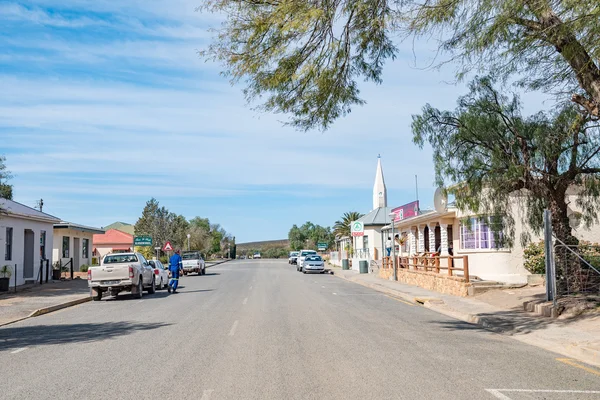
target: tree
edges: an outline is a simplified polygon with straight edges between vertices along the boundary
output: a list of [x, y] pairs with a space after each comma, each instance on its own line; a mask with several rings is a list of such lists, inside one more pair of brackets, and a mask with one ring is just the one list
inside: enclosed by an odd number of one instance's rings
[[313, 224], [312, 222], [308, 221], [300, 227], [293, 225], [288, 234], [288, 239], [290, 244], [290, 248], [295, 251], [308, 248], [315, 248], [319, 242], [332, 243], [334, 239], [331, 228]]
[[172, 235], [173, 231], [171, 225], [174, 218], [165, 207], [160, 207], [159, 203], [154, 197], [146, 203], [142, 215], [135, 224], [135, 233], [137, 236], [144, 235], [150, 235], [153, 239], [153, 243], [158, 246], [161, 246], [168, 241], [172, 241], [173, 246], [177, 247], [181, 245], [181, 243], [176, 243]]
[[5, 183], [13, 177], [10, 171], [8, 171], [5, 163], [6, 159], [4, 156], [0, 156], [0, 198], [4, 198], [12, 201], [13, 195], [13, 186], [8, 184], [9, 183]]
[[597, 214], [600, 209], [600, 129], [598, 124], [592, 122], [590, 116], [579, 113], [573, 105], [567, 105], [551, 113], [540, 112], [529, 117], [522, 116], [520, 99], [515, 94], [510, 98], [493, 88], [494, 81], [484, 77], [471, 82], [469, 94], [460, 98], [455, 111], [440, 111], [426, 104], [421, 115], [413, 116], [412, 128], [415, 143], [422, 147], [426, 141], [432, 146], [437, 182], [441, 185], [448, 181], [457, 185], [449, 190], [454, 194], [459, 208], [489, 215], [492, 223], [503, 224], [509, 235], [515, 234], [511, 227], [515, 224], [507, 208], [515, 199], [523, 204], [525, 225], [538, 234], [543, 226], [543, 210], [547, 208], [551, 210], [554, 232], [557, 238], [568, 244], [577, 243], [569, 223], [567, 191], [575, 189], [578, 194], [577, 204], [581, 210], [582, 220], [588, 227], [598, 220]]
[[507, 77], [514, 73], [521, 77], [523, 85], [555, 92], [560, 96], [569, 91], [574, 101], [595, 118], [600, 116], [600, 70], [596, 61], [600, 59], [600, 5], [597, 0], [340, 0], [307, 1], [303, 0], [270, 1], [256, 0], [206, 0], [199, 9], [227, 16], [210, 47], [199, 53], [202, 57], [223, 63], [225, 75], [234, 83], [244, 80], [247, 84], [244, 92], [247, 100], [266, 99], [258, 108], [264, 111], [291, 114], [290, 124], [304, 131], [318, 126], [324, 130], [336, 119], [349, 113], [353, 106], [365, 104], [359, 96], [358, 79], [381, 83], [385, 60], [395, 58], [398, 51], [392, 38], [400, 36], [436, 37], [440, 50], [448, 53], [450, 59], [437, 62], [438, 66], [453, 60], [459, 65], [458, 77], [471, 70], [495, 71]]
[[352, 212], [347, 212], [343, 215], [341, 220], [339, 220], [334, 223], [333, 232], [336, 238], [349, 237], [351, 236], [351, 228], [350, 226], [352, 222], [357, 220], [364, 215], [355, 211], [350, 211]]

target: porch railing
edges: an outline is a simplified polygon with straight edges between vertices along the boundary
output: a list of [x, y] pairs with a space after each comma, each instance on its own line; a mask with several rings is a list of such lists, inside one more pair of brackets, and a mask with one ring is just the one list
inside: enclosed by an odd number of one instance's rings
[[[396, 265], [398, 269], [404, 269], [425, 272], [433, 272], [441, 275], [443, 270], [447, 276], [464, 278], [469, 283], [469, 264], [467, 255], [459, 256], [444, 256], [421, 255], [417, 256], [396, 256]], [[382, 268], [387, 269], [393, 269], [393, 257], [384, 257]], [[454, 265], [459, 264], [461, 267]]]

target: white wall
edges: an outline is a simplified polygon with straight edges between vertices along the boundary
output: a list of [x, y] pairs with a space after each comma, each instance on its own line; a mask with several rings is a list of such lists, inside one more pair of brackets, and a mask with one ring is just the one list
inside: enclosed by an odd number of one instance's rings
[[[54, 229], [53, 252], [53, 261], [61, 260], [61, 265], [65, 265], [72, 257], [74, 260], [74, 271], [78, 272], [81, 265], [92, 265], [93, 239], [93, 233], [85, 232], [73, 229]], [[62, 255], [62, 245], [64, 236], [69, 237], [69, 257], [63, 258]], [[88, 250], [88, 258], [83, 258], [83, 239], [89, 239]], [[75, 238], [79, 238], [79, 244], [77, 250], [75, 247]], [[76, 252], [79, 254], [79, 265], [77, 265], [75, 256]]]
[[[46, 232], [46, 258], [50, 260], [49, 279], [52, 277], [52, 259], [53, 227], [52, 223], [41, 222], [12, 217], [9, 215], [0, 217], [0, 266], [10, 265], [13, 270], [13, 272], [10, 282], [11, 287], [15, 285], [15, 279], [18, 286], [24, 284], [26, 279], [39, 280], [40, 254], [40, 239], [42, 230]], [[33, 269], [33, 277], [24, 278], [24, 271], [23, 267], [24, 257], [24, 233], [25, 229], [31, 229], [34, 234]], [[6, 227], [13, 227], [12, 260], [5, 260], [6, 256]], [[46, 269], [44, 265], [43, 272], [43, 276], [44, 282], [46, 277]], [[17, 264], [17, 270], [14, 274], [15, 264]]]

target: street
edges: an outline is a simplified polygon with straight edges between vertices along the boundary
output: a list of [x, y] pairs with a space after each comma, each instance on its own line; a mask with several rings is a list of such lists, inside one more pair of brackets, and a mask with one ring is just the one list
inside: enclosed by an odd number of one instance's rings
[[119, 298], [87, 303], [0, 328], [0, 375], [3, 381], [0, 398], [5, 399], [266, 399], [584, 399], [600, 399], [600, 376], [591, 369], [583, 369], [558, 361], [558, 355], [441, 315], [426, 309], [329, 275], [303, 275], [284, 260], [245, 260], [230, 262], [210, 268], [205, 276], [190, 275], [181, 279], [180, 294], [169, 295], [164, 289], [137, 301], [126, 294]]

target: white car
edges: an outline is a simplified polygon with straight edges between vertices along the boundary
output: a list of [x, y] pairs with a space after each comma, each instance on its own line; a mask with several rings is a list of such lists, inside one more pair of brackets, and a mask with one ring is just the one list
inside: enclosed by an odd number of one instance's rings
[[261, 254], [259, 253], [255, 253], [257, 254], [254, 254], [253, 258], [256, 259], [261, 259]]
[[299, 252], [295, 251], [291, 252], [290, 252], [289, 256], [288, 261], [289, 264], [295, 264], [298, 256], [299, 254]]
[[311, 250], [301, 250], [299, 254], [298, 255], [296, 262], [297, 271], [302, 271], [302, 267], [305, 259], [308, 255], [318, 255], [317, 251]]
[[324, 273], [325, 271], [324, 260], [318, 255], [307, 255], [302, 265], [301, 269], [304, 274], [311, 272]]
[[199, 251], [186, 251], [182, 253], [183, 272], [185, 276], [189, 273], [195, 272], [199, 275], [204, 275], [206, 271], [205, 270], [205, 261]]
[[108, 292], [108, 295], [116, 295], [122, 291], [130, 291], [136, 299], [142, 298], [142, 290], [147, 290], [149, 294], [155, 293], [155, 276], [154, 271], [142, 254], [138, 253], [116, 253], [106, 255], [103, 259], [100, 266], [89, 267], [87, 275], [88, 277], [88, 285], [90, 289], [92, 298], [95, 302], [101, 300], [103, 293]]
[[154, 270], [156, 286], [157, 289], [162, 289], [167, 287], [169, 283], [169, 270], [158, 260], [149, 260], [148, 262], [153, 269]]

